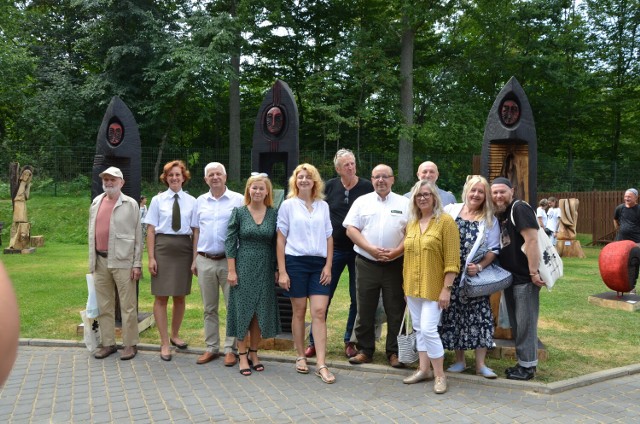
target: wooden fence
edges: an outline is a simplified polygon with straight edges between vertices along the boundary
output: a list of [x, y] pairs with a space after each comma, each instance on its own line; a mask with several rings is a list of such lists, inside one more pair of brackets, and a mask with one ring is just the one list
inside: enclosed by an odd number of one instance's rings
[[[593, 191], [591, 192], [550, 192], [538, 193], [538, 199], [546, 198], [553, 196], [559, 199], [566, 199], [575, 198], [579, 200], [578, 213], [577, 233], [592, 234], [592, 244], [605, 244], [613, 240], [615, 234], [615, 230], [613, 224], [613, 216], [615, 207], [623, 202], [624, 191]], [[531, 206], [537, 207], [537, 204]]]

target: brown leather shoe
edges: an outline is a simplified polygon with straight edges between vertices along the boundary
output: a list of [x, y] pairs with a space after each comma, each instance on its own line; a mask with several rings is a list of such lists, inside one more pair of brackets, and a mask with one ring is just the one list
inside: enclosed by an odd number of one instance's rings
[[388, 358], [389, 364], [391, 367], [396, 368], [405, 368], [405, 364], [399, 361], [397, 354], [391, 354]]
[[345, 343], [345, 355], [348, 359], [349, 358], [353, 357], [358, 353], [354, 343], [350, 342], [346, 342], [348, 343]]
[[237, 361], [237, 356], [233, 352], [229, 352], [225, 354], [224, 361], [224, 365], [228, 367], [231, 367], [236, 365]]
[[110, 346], [102, 347], [99, 351], [94, 354], [95, 359], [103, 359], [109, 356], [117, 351], [117, 346], [114, 345]]
[[200, 356], [199, 356], [196, 362], [198, 364], [205, 364], [219, 357], [219, 353], [217, 352], [210, 352], [206, 351]]
[[349, 359], [350, 364], [361, 364], [370, 363], [372, 362], [372, 358], [362, 352], [358, 352], [357, 354]]
[[120, 359], [124, 361], [125, 360], [130, 360], [134, 358], [136, 356], [137, 352], [137, 348], [134, 344], [133, 346], [126, 346], [121, 354]]

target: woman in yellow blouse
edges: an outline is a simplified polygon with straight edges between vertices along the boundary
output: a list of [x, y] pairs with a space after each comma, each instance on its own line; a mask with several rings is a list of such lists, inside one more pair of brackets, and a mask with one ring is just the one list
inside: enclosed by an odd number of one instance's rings
[[[459, 246], [459, 230], [453, 219], [443, 211], [441, 200], [435, 185], [427, 180], [417, 182], [411, 192], [410, 218], [407, 226], [404, 247], [403, 287], [414, 328], [417, 334], [417, 349], [419, 353], [419, 368], [413, 375], [403, 380], [404, 384], [412, 384], [432, 378], [435, 373], [434, 393], [446, 393], [447, 385], [443, 367], [444, 359], [444, 350], [437, 328], [442, 311], [449, 306], [452, 286], [460, 267]], [[430, 362], [433, 368], [433, 374], [430, 369]]]

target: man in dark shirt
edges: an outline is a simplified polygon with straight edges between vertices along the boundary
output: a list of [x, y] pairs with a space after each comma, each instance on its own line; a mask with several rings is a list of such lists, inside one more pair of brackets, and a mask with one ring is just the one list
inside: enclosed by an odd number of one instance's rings
[[[358, 352], [350, 340], [352, 335], [357, 312], [355, 268], [355, 262], [356, 254], [353, 249], [353, 243], [347, 235], [343, 222], [353, 202], [362, 195], [374, 191], [371, 181], [357, 176], [355, 157], [352, 151], [347, 149], [339, 149], [334, 158], [334, 164], [338, 177], [328, 180], [325, 185], [325, 199], [329, 205], [330, 211], [330, 218], [333, 229], [333, 240], [334, 246], [332, 268], [331, 290], [329, 306], [343, 272], [346, 266], [349, 272], [349, 291], [351, 300], [344, 338], [346, 357], [352, 357]], [[312, 328], [309, 337], [310, 343], [304, 354], [309, 357], [315, 355]]]
[[630, 240], [636, 243], [640, 243], [640, 205], [638, 205], [638, 192], [635, 188], [626, 189], [624, 196], [624, 203], [617, 206], [614, 211], [614, 227], [618, 232], [615, 239], [617, 241], [626, 240]]
[[540, 256], [537, 233], [539, 228], [534, 210], [526, 202], [515, 200], [512, 184], [507, 178], [499, 177], [492, 181], [491, 194], [501, 231], [500, 244], [500, 264], [513, 274], [513, 284], [504, 291], [510, 323], [515, 339], [517, 365], [506, 369], [507, 379], [520, 380], [528, 380], [534, 377], [538, 361], [537, 354], [537, 326], [539, 311], [539, 296], [540, 288], [545, 285], [538, 271]]

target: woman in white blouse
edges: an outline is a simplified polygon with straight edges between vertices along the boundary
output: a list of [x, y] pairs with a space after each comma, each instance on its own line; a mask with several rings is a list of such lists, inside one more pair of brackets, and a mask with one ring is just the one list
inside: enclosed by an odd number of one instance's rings
[[[190, 294], [192, 277], [191, 266], [193, 257], [191, 217], [196, 202], [195, 198], [182, 190], [183, 185], [190, 180], [190, 174], [183, 161], [175, 160], [165, 164], [160, 179], [169, 189], [153, 197], [144, 221], [147, 226], [148, 269], [151, 275], [151, 293], [155, 296], [154, 309], [154, 316], [161, 340], [161, 359], [167, 361], [172, 359], [170, 343], [180, 349], [186, 349], [188, 345], [178, 335], [184, 315], [186, 295]], [[171, 328], [171, 334], [168, 333], [168, 318], [167, 314], [168, 298], [173, 296], [173, 310]]]
[[335, 376], [330, 372], [325, 363], [327, 334], [326, 327], [326, 312], [330, 294], [331, 271], [333, 252], [332, 229], [328, 205], [323, 199], [324, 184], [316, 168], [312, 165], [305, 163], [296, 168], [289, 180], [289, 195], [279, 208], [277, 226], [277, 257], [279, 274], [278, 281], [280, 287], [287, 291], [293, 308], [292, 329], [295, 347], [297, 351], [296, 371], [305, 374], [309, 372], [304, 353], [305, 319], [308, 298], [317, 355], [316, 375], [326, 383], [330, 384], [335, 382]]

